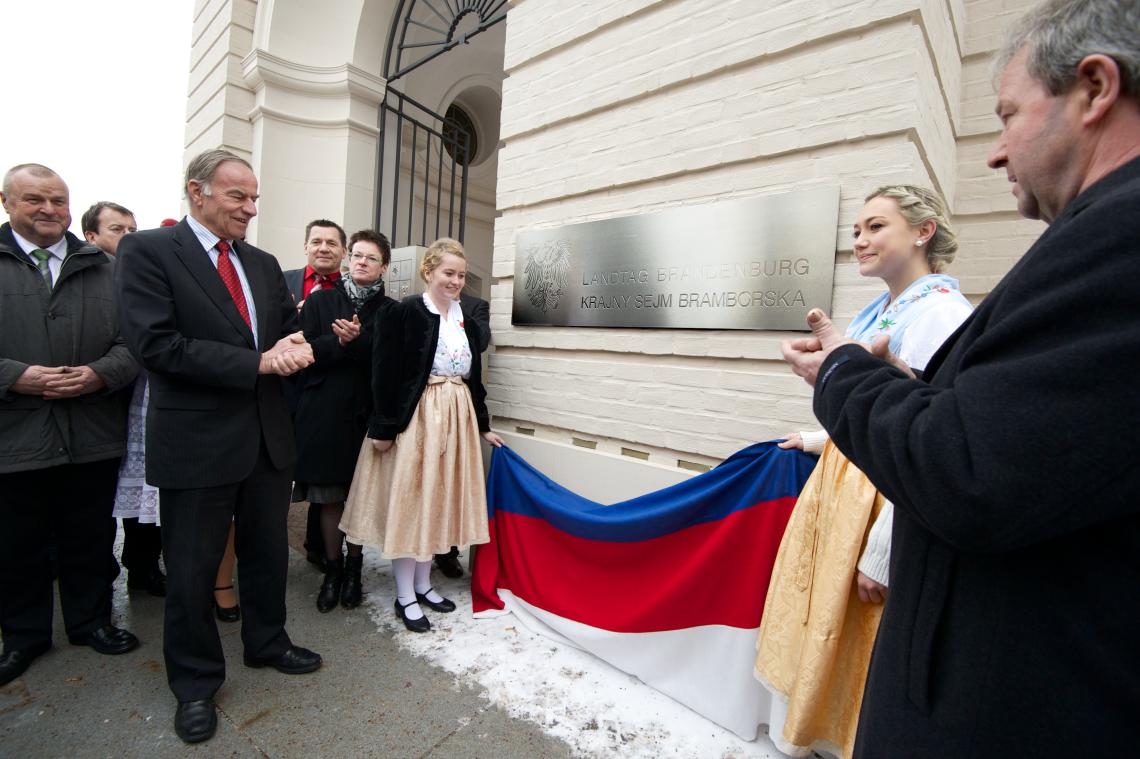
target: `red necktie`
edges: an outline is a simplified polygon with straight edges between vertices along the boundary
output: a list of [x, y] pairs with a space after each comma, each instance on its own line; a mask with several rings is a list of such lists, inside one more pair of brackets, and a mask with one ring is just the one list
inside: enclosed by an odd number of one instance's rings
[[219, 252], [217, 266], [218, 272], [245, 323], [252, 328], [248, 307], [235, 266], [229, 257], [230, 245], [224, 240], [220, 240], [216, 246]]

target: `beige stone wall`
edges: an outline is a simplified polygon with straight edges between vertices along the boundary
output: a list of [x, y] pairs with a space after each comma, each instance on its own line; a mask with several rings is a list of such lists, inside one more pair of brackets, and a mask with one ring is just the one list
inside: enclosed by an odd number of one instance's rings
[[192, 38], [184, 162], [203, 150], [223, 147], [249, 159], [253, 150], [253, 131], [248, 116], [253, 104], [253, 92], [242, 83], [241, 61], [252, 49], [254, 23], [257, 5], [256, 0], [198, 0], [195, 7]]
[[499, 426], [552, 440], [572, 441], [665, 464], [714, 462], [749, 443], [813, 425], [809, 389], [778, 360], [782, 333], [511, 327], [516, 234], [523, 230], [656, 211], [668, 207], [774, 193], [821, 184], [841, 186], [833, 312], [843, 324], [883, 287], [880, 282], [861, 279], [852, 261], [850, 227], [867, 191], [887, 181], [930, 184], [947, 195], [964, 243], [962, 257], [952, 270], [975, 301], [984, 295], [1041, 231], [1041, 225], [1018, 220], [1003, 172], [991, 172], [983, 163], [996, 127], [987, 63], [1005, 27], [1029, 3], [1018, 1], [897, 0], [761, 3], [750, 0], [587, 0], [572, 4], [519, 0], [508, 16], [495, 245], [492, 314], [496, 348], [488, 363], [489, 404]]

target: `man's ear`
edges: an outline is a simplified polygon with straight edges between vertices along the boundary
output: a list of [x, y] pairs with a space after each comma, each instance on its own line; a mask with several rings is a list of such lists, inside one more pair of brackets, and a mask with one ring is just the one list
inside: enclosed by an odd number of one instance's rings
[[1112, 57], [1102, 54], [1094, 54], [1085, 57], [1077, 66], [1077, 79], [1073, 86], [1078, 97], [1082, 113], [1082, 126], [1092, 126], [1102, 121], [1120, 97], [1121, 91], [1121, 74], [1119, 66]]

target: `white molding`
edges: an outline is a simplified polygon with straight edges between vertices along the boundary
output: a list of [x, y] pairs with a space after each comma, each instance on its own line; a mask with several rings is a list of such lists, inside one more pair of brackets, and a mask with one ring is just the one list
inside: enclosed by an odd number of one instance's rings
[[286, 60], [264, 50], [255, 49], [242, 59], [242, 74], [245, 85], [257, 92], [270, 85], [300, 94], [327, 97], [346, 94], [374, 105], [380, 105], [386, 92], [386, 80], [350, 63], [329, 67], [310, 66]]
[[340, 129], [347, 128], [356, 131], [373, 138], [378, 138], [380, 133], [378, 126], [368, 124], [352, 118], [318, 119], [285, 112], [268, 106], [258, 104], [246, 114], [250, 122], [255, 122], [260, 118], [268, 118], [279, 122], [322, 129]]

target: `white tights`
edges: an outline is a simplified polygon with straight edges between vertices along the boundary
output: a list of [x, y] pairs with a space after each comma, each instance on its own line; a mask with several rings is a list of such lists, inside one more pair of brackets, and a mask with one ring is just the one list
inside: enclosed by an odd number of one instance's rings
[[431, 561], [418, 562], [413, 558], [400, 558], [391, 560], [396, 583], [397, 599], [402, 606], [409, 604], [403, 611], [409, 620], [415, 620], [420, 618], [424, 615], [417, 602], [416, 593], [425, 594], [428, 599], [434, 602], [439, 602], [444, 599], [431, 587], [430, 578]]

